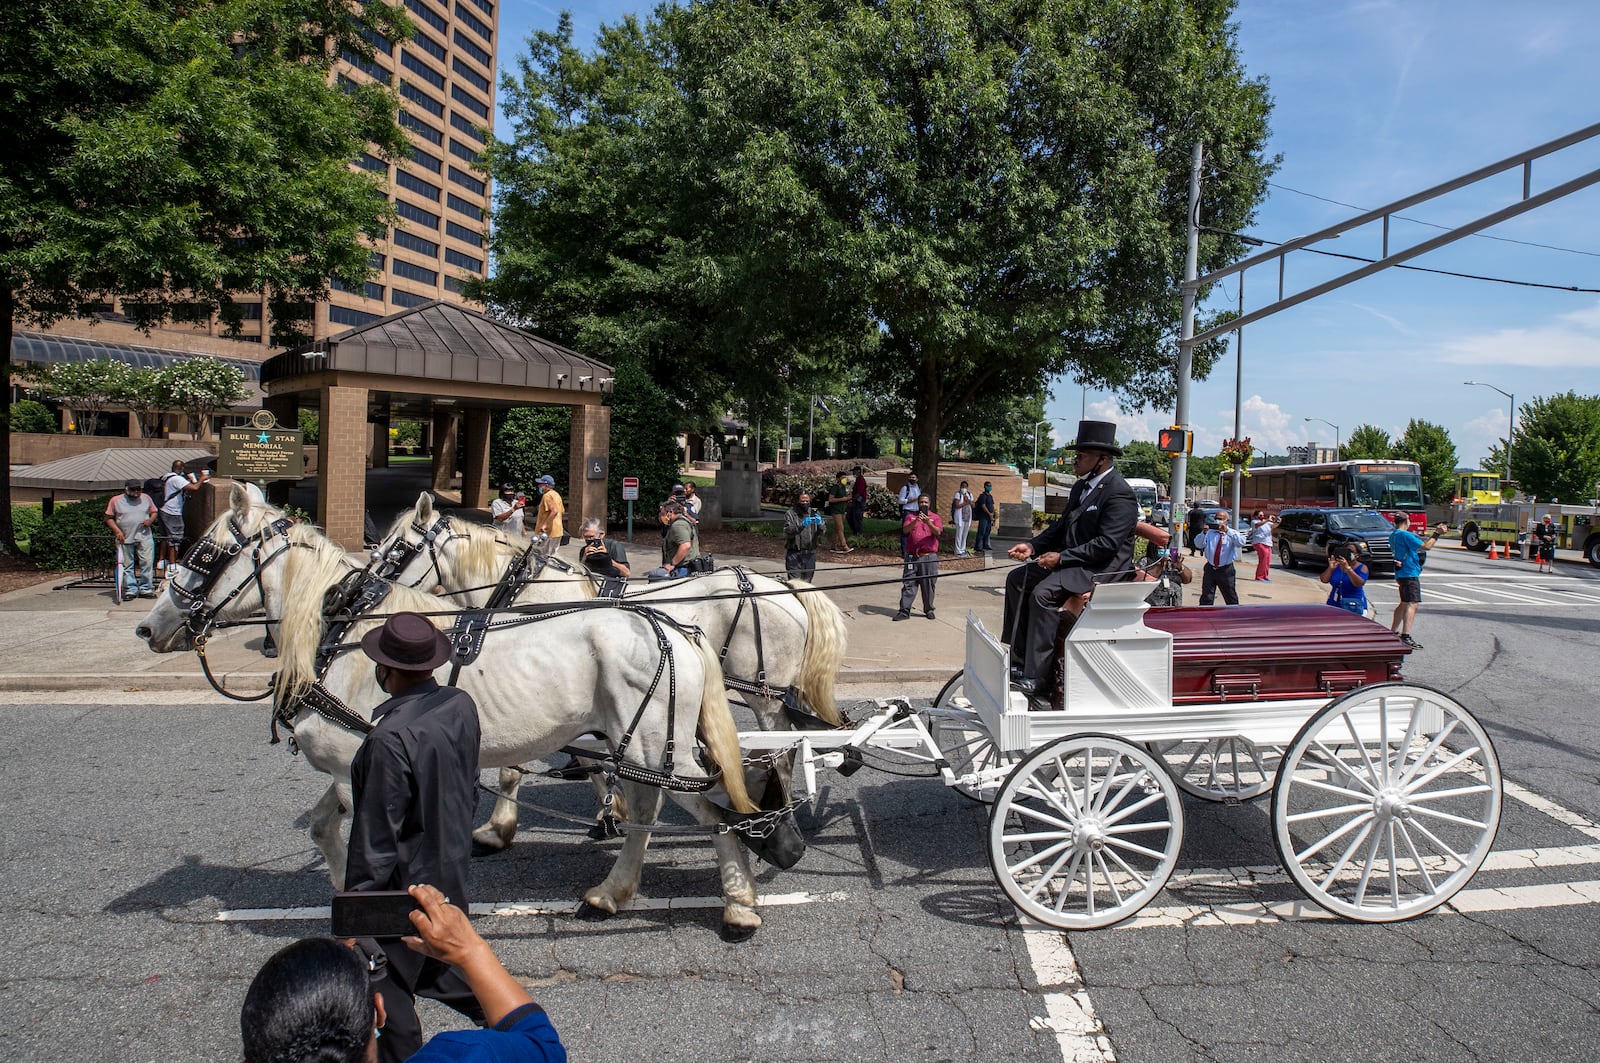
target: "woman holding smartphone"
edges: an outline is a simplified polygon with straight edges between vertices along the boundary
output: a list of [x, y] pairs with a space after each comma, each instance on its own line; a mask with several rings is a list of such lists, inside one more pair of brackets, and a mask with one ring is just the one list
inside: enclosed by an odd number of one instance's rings
[[1364, 592], [1364, 586], [1369, 576], [1368, 568], [1358, 560], [1358, 551], [1354, 544], [1335, 548], [1329, 557], [1328, 565], [1320, 577], [1320, 582], [1330, 585], [1330, 592], [1326, 604], [1338, 607], [1362, 616], [1367, 615], [1370, 606]]

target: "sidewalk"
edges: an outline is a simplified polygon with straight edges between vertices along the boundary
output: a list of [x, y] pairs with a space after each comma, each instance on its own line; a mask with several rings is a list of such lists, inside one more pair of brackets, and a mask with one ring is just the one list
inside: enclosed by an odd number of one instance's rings
[[[117, 607], [108, 588], [51, 589], [70, 579], [63, 578], [0, 596], [0, 645], [6, 664], [0, 667], [0, 691], [99, 690], [127, 692], [130, 700], [147, 700], [165, 690], [206, 688], [206, 681], [193, 653], [156, 654], [132, 634], [153, 603], [136, 599]], [[963, 666], [966, 616], [972, 611], [995, 633], [1000, 629], [1004, 579], [1013, 564], [1000, 552], [985, 567], [945, 572], [938, 584], [935, 622], [916, 611], [909, 621], [893, 622], [899, 599], [899, 566], [876, 567], [831, 565], [823, 553], [816, 584], [837, 589], [830, 594], [846, 616], [849, 634], [840, 683], [941, 683]], [[274, 665], [260, 654], [263, 628], [247, 627], [221, 631], [207, 646], [212, 670], [234, 692], [248, 694], [263, 691]], [[1314, 573], [1274, 571], [1271, 582], [1240, 581], [1240, 597], [1244, 604], [1298, 604], [1322, 602], [1327, 594]], [[775, 559], [718, 556], [720, 565], [740, 564], [756, 572], [775, 573], [783, 566]], [[655, 545], [639, 540], [629, 549], [636, 573], [649, 567]], [[1185, 590], [1187, 602], [1198, 598], [1199, 578]]]

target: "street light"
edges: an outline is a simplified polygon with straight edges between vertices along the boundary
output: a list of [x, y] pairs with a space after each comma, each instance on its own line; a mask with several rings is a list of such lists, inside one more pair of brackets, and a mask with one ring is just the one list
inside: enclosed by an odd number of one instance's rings
[[1339, 426], [1323, 418], [1309, 417], [1303, 419], [1308, 422], [1316, 421], [1325, 424], [1334, 429], [1336, 437], [1335, 460], [1339, 460], [1341, 455], [1340, 432]]
[[1465, 381], [1464, 384], [1471, 386], [1482, 386], [1487, 387], [1507, 397], [1510, 405], [1511, 413], [1508, 419], [1508, 429], [1507, 444], [1505, 454], [1505, 463], [1504, 478], [1508, 483], [1511, 479], [1511, 458], [1512, 436], [1514, 431], [1515, 403], [1514, 395], [1488, 383], [1473, 381]]
[[1038, 468], [1038, 443], [1039, 445], [1038, 431], [1039, 427], [1050, 423], [1063, 422], [1068, 419], [1062, 418], [1048, 418], [1036, 422], [1033, 429], [1034, 445], [1034, 452], [1033, 461], [1030, 471]]

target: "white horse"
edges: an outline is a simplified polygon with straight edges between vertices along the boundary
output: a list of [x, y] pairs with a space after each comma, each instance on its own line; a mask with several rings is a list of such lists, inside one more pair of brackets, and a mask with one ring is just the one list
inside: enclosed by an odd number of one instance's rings
[[[789, 730], [781, 692], [788, 688], [826, 724], [841, 725], [834, 687], [844, 651], [846, 630], [842, 613], [828, 597], [804, 583], [786, 584], [762, 575], [722, 569], [712, 573], [654, 584], [627, 594], [625, 602], [653, 607], [685, 626], [699, 628], [722, 655], [722, 669], [728, 685], [742, 693], [764, 730]], [[407, 586], [436, 581], [448, 598], [482, 606], [521, 549], [484, 527], [439, 514], [428, 491], [421, 493], [413, 509], [399, 516], [374, 556], [393, 560], [387, 576]], [[521, 776], [510, 771], [500, 774], [500, 795], [493, 817], [473, 837], [482, 845], [501, 849], [511, 843], [518, 822], [514, 799]], [[515, 597], [518, 605], [553, 601], [577, 579], [586, 598], [594, 596], [593, 584], [587, 575], [558, 573], [549, 565]]]
[[[746, 792], [736, 731], [715, 654], [708, 646], [637, 610], [580, 608], [568, 615], [534, 619], [527, 614], [491, 613], [482, 657], [461, 669], [456, 683], [477, 702], [481, 729], [480, 766], [500, 768], [549, 754], [586, 732], [599, 731], [620, 743], [638, 713], [624, 756], [625, 764], [644, 770], [663, 770], [669, 736], [678, 752], [670, 770], [676, 779], [703, 782], [711, 777], [694, 757], [697, 731], [715, 765], [730, 765], [721, 781], [736, 812], [757, 811]], [[214, 623], [263, 614], [279, 622], [279, 696], [302, 694], [316, 681], [317, 655], [325, 634], [324, 595], [347, 579], [365, 578], [339, 547], [309, 525], [295, 525], [236, 486], [226, 512], [197, 544], [136, 632], [158, 653], [192, 648]], [[315, 768], [334, 776], [334, 783], [312, 811], [312, 835], [327, 860], [336, 887], [343, 883], [346, 856], [340, 828], [351, 801], [349, 768], [364, 736], [361, 730], [331, 721], [301, 703], [292, 721], [297, 746]], [[745, 852], [730, 834], [713, 834], [725, 901], [723, 923], [731, 936], [746, 936], [759, 926], [754, 881]], [[386, 697], [376, 686], [373, 668], [360, 652], [337, 654], [320, 684], [364, 721]], [[590, 908], [613, 914], [636, 893], [649, 833], [631, 829], [606, 880], [583, 895]], [[659, 812], [663, 790], [624, 779], [634, 823], [647, 828]], [[394, 585], [375, 612], [438, 612], [439, 598]], [[710, 827], [723, 821], [717, 807], [699, 793], [668, 791], [700, 824]], [[376, 618], [359, 621], [343, 634], [344, 646], [380, 622]]]

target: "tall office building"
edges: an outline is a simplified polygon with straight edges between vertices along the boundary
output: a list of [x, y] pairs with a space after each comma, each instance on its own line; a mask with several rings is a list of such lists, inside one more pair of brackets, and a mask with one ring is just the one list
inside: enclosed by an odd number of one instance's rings
[[[368, 36], [376, 55], [369, 61], [347, 51], [335, 66], [334, 77], [343, 83], [379, 80], [394, 86], [402, 100], [398, 120], [410, 139], [409, 157], [387, 162], [367, 152], [351, 163], [381, 176], [400, 219], [387, 238], [373, 245], [373, 278], [355, 289], [335, 284], [328, 300], [305, 306], [295, 328], [317, 340], [434, 299], [462, 302], [462, 280], [486, 275], [490, 191], [486, 175], [474, 169], [493, 124], [498, 0], [403, 0], [416, 27], [413, 38], [397, 46], [375, 34]], [[224, 323], [201, 307], [178, 307], [172, 319], [146, 334], [132, 327], [117, 300], [108, 299], [90, 319], [68, 318], [43, 333], [183, 353], [207, 353], [256, 361], [285, 343], [276, 339], [267, 291], [245, 291], [233, 295], [244, 316], [239, 335], [230, 336]]]

